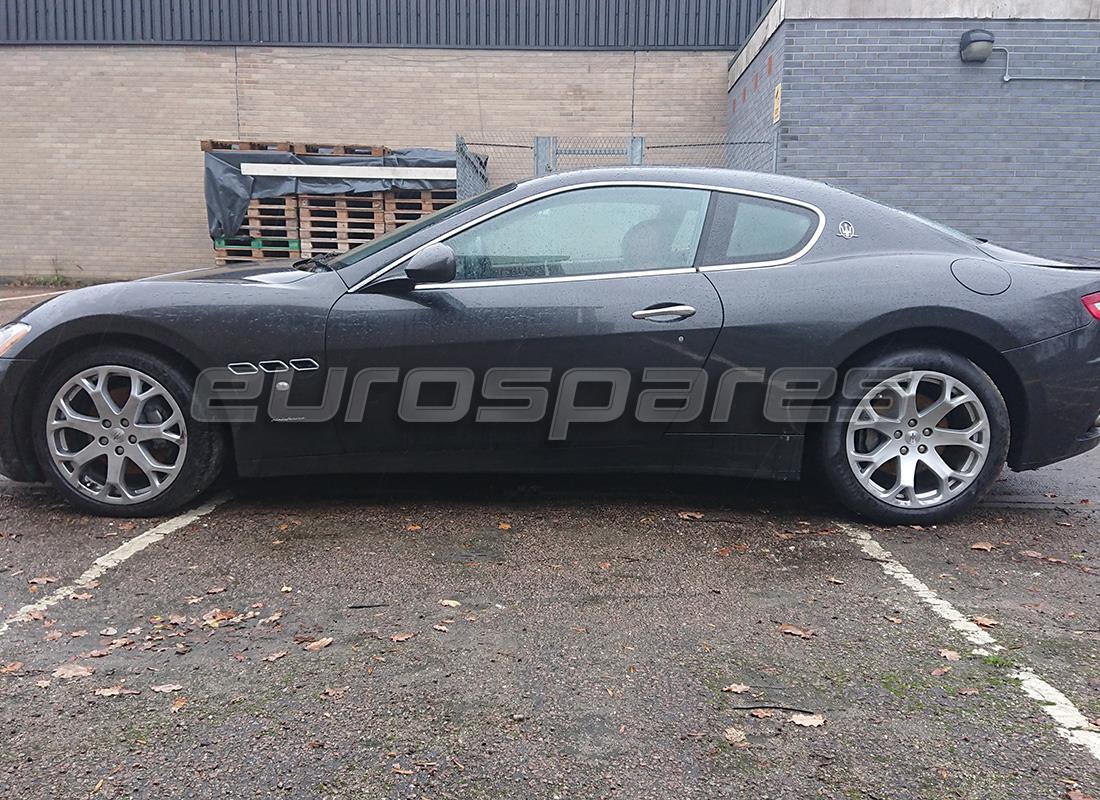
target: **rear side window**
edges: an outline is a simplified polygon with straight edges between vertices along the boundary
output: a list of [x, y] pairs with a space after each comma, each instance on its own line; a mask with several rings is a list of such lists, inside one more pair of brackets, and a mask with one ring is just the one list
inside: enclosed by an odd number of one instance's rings
[[715, 207], [709, 234], [701, 249], [698, 266], [730, 265], [781, 260], [797, 254], [812, 238], [819, 223], [818, 215], [812, 210], [781, 201], [716, 191], [714, 197]]

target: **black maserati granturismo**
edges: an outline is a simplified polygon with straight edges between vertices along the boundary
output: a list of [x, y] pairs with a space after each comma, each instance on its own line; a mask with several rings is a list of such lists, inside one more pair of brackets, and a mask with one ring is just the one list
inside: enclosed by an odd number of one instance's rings
[[827, 185], [778, 175], [649, 167], [574, 172], [508, 185], [469, 199], [352, 250], [292, 263], [246, 264], [82, 288], [49, 300], [0, 330], [0, 472], [20, 481], [47, 478], [76, 507], [123, 517], [160, 514], [194, 500], [227, 468], [242, 476], [345, 472], [654, 471], [826, 481], [849, 509], [883, 523], [931, 523], [974, 506], [1004, 467], [1031, 470], [1081, 453], [1100, 442], [1100, 271], [1011, 251]]

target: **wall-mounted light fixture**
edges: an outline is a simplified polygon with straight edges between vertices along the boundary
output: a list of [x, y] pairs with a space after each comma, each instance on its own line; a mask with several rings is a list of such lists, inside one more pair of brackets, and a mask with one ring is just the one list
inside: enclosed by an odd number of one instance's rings
[[991, 32], [983, 29], [972, 29], [963, 34], [960, 41], [960, 57], [963, 62], [976, 63], [984, 63], [992, 53], [995, 37]]
[[1006, 57], [1005, 64], [1005, 70], [1001, 80], [1008, 82], [1015, 80], [1062, 80], [1085, 81], [1100, 81], [1100, 76], [1081, 76], [1077, 77], [1063, 76], [1011, 75], [1009, 70], [1010, 58], [1009, 50], [1004, 47], [994, 46], [995, 38], [991, 32], [983, 29], [972, 29], [965, 32], [960, 39], [959, 54], [961, 60], [966, 63], [984, 63], [994, 51], [1004, 52]]

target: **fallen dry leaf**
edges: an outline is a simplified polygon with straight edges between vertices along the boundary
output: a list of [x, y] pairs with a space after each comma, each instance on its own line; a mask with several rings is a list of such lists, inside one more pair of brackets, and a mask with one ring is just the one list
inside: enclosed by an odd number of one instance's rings
[[735, 745], [742, 745], [746, 744], [746, 736], [745, 732], [735, 727], [729, 727], [724, 730], [723, 735], [728, 742]]
[[396, 642], [403, 642], [408, 640], [416, 636], [418, 632], [403, 632], [401, 633], [397, 633], [390, 637], [391, 641]]
[[599, 569], [604, 570], [605, 570], [609, 569], [611, 565], [610, 562], [600, 562], [598, 565]]
[[114, 636], [117, 634], [117, 630], [113, 627], [109, 627], [100, 630], [99, 633], [104, 636]]
[[150, 687], [151, 691], [158, 693], [169, 693], [181, 690], [183, 687], [178, 684], [163, 684]]
[[959, 661], [961, 658], [960, 654], [957, 651], [946, 649], [939, 650], [939, 655], [949, 661]]
[[990, 628], [1001, 624], [995, 619], [983, 616], [973, 616], [971, 619], [974, 623], [983, 628]]
[[724, 692], [739, 694], [745, 693], [749, 691], [750, 687], [747, 685], [736, 683], [734, 683], [720, 689]]
[[130, 689], [121, 684], [94, 690], [95, 696], [110, 697], [124, 695], [136, 695], [140, 693], [139, 690]]
[[825, 724], [825, 718], [819, 714], [807, 714], [795, 713], [791, 715], [791, 722], [796, 725], [804, 727], [819, 727]]
[[445, 607], [456, 608], [462, 605], [459, 601], [451, 599], [441, 599], [438, 604]]
[[326, 637], [305, 645], [304, 649], [311, 652], [316, 652], [330, 645], [335, 640], [331, 637]]
[[173, 702], [170, 707], [170, 712], [175, 713], [182, 709], [183, 707], [187, 705], [188, 701], [187, 697], [180, 696], [176, 698]]
[[982, 551], [988, 552], [995, 548], [992, 543], [983, 541], [979, 541], [972, 544], [970, 547], [971, 550]]
[[816, 633], [811, 629], [803, 629], [791, 624], [783, 624], [779, 626], [779, 631], [782, 633], [798, 637], [804, 639], [808, 639]]
[[34, 585], [45, 585], [51, 583], [55, 583], [59, 580], [57, 577], [46, 575], [42, 575], [28, 580], [28, 583]]
[[210, 595], [222, 593], [226, 591], [226, 587], [222, 586], [215, 586], [207, 589], [206, 594]]
[[975, 695], [979, 693], [979, 689], [975, 688], [968, 687], [966, 688], [960, 688], [956, 694], [963, 696]]
[[417, 532], [423, 529], [421, 525], [415, 524], [408, 524], [405, 529], [409, 532]]
[[35, 685], [40, 688], [48, 688], [51, 684], [50, 680], [44, 679], [40, 679], [35, 682]]
[[510, 530], [513, 526], [507, 522], [502, 522], [498, 525], [498, 529], [503, 530]]
[[52, 674], [54, 678], [70, 679], [89, 676], [94, 673], [94, 668], [85, 665], [74, 663], [60, 665]]
[[732, 548], [728, 547], [719, 547], [716, 552], [719, 557], [727, 557], [732, 554]]
[[1040, 559], [1043, 558], [1042, 554], [1036, 551], [1032, 550], [1024, 550], [1020, 551], [1020, 555], [1030, 558]]
[[888, 621], [894, 624], [902, 624], [903, 620], [899, 617], [893, 616], [885, 616], [884, 618]]
[[2, 667], [0, 667], [0, 674], [10, 674], [21, 671], [24, 666], [24, 662], [16, 661], [8, 663]]
[[1066, 794], [1067, 800], [1095, 800], [1097, 799], [1079, 790], [1073, 789], [1069, 789]]
[[280, 651], [267, 656], [262, 660], [269, 662], [273, 662], [284, 657], [288, 655], [288, 651]]
[[943, 666], [932, 669], [930, 672], [930, 675], [938, 677], [946, 674], [950, 672], [952, 668], [949, 666]]
[[704, 513], [695, 511], [679, 511], [677, 514], [678, 518], [682, 520], [698, 520], [704, 518]]
[[441, 624], [436, 624], [432, 626], [434, 630], [444, 633], [448, 633], [448, 626]]
[[84, 593], [75, 593], [70, 595], [69, 598], [71, 600], [82, 601], [86, 601], [92, 598], [92, 593], [82, 592]]
[[760, 719], [773, 717], [774, 713], [771, 709], [755, 709], [750, 711], [750, 715], [756, 718], [760, 718]]

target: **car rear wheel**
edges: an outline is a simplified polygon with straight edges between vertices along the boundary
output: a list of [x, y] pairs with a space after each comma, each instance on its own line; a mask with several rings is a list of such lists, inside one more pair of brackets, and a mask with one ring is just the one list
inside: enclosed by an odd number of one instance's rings
[[190, 416], [191, 382], [180, 368], [137, 349], [99, 349], [78, 353], [62, 362], [46, 376], [34, 409], [35, 452], [45, 472], [69, 503], [92, 513], [111, 516], [151, 516], [168, 512], [194, 499], [217, 477], [223, 462], [225, 449], [221, 431], [211, 425], [198, 422]]
[[973, 507], [985, 494], [1004, 466], [1009, 444], [1010, 426], [1006, 403], [991, 378], [968, 358], [938, 349], [913, 349], [882, 355], [848, 372], [841, 395], [834, 402], [830, 419], [821, 432], [819, 451], [821, 466], [838, 499], [854, 511], [876, 521], [889, 524], [933, 524]]

